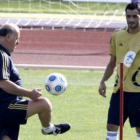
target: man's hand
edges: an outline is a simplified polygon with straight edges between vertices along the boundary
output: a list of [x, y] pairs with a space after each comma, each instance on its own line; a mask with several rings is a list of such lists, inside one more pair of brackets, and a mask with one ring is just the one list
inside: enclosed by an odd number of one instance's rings
[[101, 82], [98, 90], [100, 95], [104, 97], [106, 97], [106, 87], [105, 82]]
[[33, 100], [36, 100], [42, 95], [41, 90], [42, 89], [33, 89], [30, 93], [29, 98]]

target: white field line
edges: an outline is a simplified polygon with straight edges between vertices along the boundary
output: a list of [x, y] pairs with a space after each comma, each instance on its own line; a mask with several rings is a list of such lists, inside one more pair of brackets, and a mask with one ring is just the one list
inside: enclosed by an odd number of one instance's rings
[[18, 68], [31, 69], [61, 69], [76, 70], [105, 70], [106, 67], [96, 66], [79, 66], [65, 65], [42, 65], [28, 64], [16, 64], [14, 65]]

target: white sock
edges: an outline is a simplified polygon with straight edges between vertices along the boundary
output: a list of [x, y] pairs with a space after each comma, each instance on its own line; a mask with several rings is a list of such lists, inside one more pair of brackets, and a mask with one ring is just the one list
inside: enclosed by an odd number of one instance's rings
[[116, 131], [117, 132], [109, 131], [107, 133], [106, 140], [117, 140], [117, 138], [118, 132]]
[[136, 140], [140, 140], [140, 134], [137, 134], [137, 138], [139, 139]]
[[55, 126], [52, 124], [48, 127], [42, 127], [42, 130], [45, 131], [43, 132], [47, 134], [53, 132], [55, 130]]

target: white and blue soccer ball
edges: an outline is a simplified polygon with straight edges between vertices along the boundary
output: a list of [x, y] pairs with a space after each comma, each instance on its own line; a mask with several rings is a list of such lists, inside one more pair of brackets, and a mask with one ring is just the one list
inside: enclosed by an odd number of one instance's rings
[[45, 83], [45, 87], [48, 92], [53, 95], [60, 95], [61, 94], [66, 90], [67, 86], [67, 80], [64, 75], [63, 75], [60, 73], [53, 73], [49, 75], [46, 77]]

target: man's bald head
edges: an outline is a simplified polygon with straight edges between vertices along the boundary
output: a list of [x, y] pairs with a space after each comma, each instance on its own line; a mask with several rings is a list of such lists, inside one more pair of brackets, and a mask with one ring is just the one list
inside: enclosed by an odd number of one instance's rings
[[20, 31], [19, 27], [15, 24], [11, 23], [7, 23], [3, 25], [0, 27], [0, 36], [4, 37], [8, 34], [13, 34], [15, 32], [20, 32]]
[[3, 25], [0, 27], [0, 44], [5, 48], [6, 48], [9, 53], [13, 52], [18, 44], [20, 43], [19, 38], [20, 40], [20, 31], [19, 27], [15, 24], [11, 23], [7, 23]]

